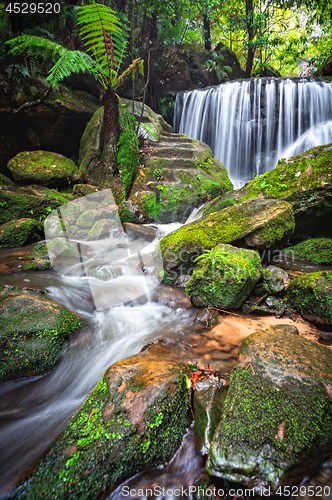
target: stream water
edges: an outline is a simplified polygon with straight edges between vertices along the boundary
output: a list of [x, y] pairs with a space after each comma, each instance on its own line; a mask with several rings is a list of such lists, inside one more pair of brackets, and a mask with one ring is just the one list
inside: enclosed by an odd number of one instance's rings
[[[184, 359], [201, 360], [224, 372], [230, 371], [235, 361], [238, 347], [244, 338], [258, 328], [269, 326], [264, 320], [229, 316], [211, 332], [197, 323], [197, 309], [191, 306], [183, 290], [161, 285], [153, 290], [148, 290], [144, 297], [137, 298], [128, 305], [120, 305], [100, 312], [94, 309], [89, 286], [85, 277], [61, 275], [51, 271], [21, 271], [0, 276], [0, 284], [46, 290], [48, 296], [85, 317], [86, 325], [72, 339], [68, 348], [57, 367], [46, 375], [5, 383], [0, 386], [0, 496], [4, 494], [19, 478], [45, 451], [50, 444], [66, 427], [71, 417], [108, 367], [119, 360], [137, 353], [149, 342], [162, 338], [181, 347]], [[139, 474], [124, 484], [137, 490], [143, 486], [157, 485], [172, 488], [192, 485], [195, 478], [204, 476], [204, 462], [195, 449], [193, 430], [189, 429], [182, 446], [170, 464]], [[8, 265], [13, 256], [21, 257], [25, 254], [21, 248], [16, 251], [3, 251], [0, 256]], [[164, 234], [175, 229], [179, 224], [157, 227], [159, 238]], [[119, 500], [124, 497], [119, 489], [109, 494], [108, 500]], [[188, 218], [189, 223], [202, 214], [199, 208]], [[171, 494], [165, 494], [154, 498], [176, 498]]]

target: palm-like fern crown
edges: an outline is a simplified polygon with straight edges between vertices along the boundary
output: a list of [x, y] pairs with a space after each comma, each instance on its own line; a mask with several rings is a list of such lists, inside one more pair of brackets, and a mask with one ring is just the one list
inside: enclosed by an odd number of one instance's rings
[[55, 42], [36, 36], [23, 35], [6, 42], [12, 46], [9, 52], [14, 55], [25, 52], [29, 55], [38, 55], [55, 63], [49, 72], [47, 79], [53, 87], [73, 72], [86, 72], [94, 75], [100, 82], [104, 88], [111, 86], [115, 89], [125, 78], [143, 73], [143, 65], [141, 60], [137, 59], [119, 76], [119, 71], [124, 55], [128, 34], [123, 28], [114, 11], [102, 4], [93, 3], [79, 8], [78, 13], [78, 22], [80, 26], [80, 34], [89, 53], [78, 51], [72, 51]]

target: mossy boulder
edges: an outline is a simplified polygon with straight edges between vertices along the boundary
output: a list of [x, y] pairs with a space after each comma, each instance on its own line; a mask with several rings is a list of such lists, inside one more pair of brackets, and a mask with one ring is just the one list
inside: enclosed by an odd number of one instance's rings
[[186, 292], [189, 296], [192, 303], [198, 307], [206, 307], [210, 306], [222, 309], [234, 309], [240, 307], [249, 295], [262, 275], [262, 267], [259, 255], [256, 251], [233, 247], [226, 244], [221, 244], [212, 249], [200, 258], [190, 280], [186, 287]]
[[42, 220], [53, 210], [65, 204], [69, 201], [73, 199], [73, 195], [59, 193], [58, 191], [49, 189], [42, 186], [31, 186], [27, 187], [9, 186], [5, 188], [0, 186], [0, 225], [17, 219], [29, 217], [38, 221]]
[[172, 284], [181, 274], [190, 274], [195, 266], [195, 259], [205, 250], [209, 250], [221, 243], [230, 243], [236, 246], [262, 250], [268, 247], [281, 247], [285, 245], [294, 230], [294, 217], [291, 205], [286, 202], [274, 200], [264, 200], [257, 198], [226, 208], [219, 212], [212, 213], [167, 235], [160, 244], [163, 255], [165, 268], [168, 274], [165, 279]]
[[304, 273], [300, 276], [295, 276], [291, 281], [287, 291], [287, 295], [291, 303], [303, 317], [315, 323], [322, 325], [332, 325], [332, 271], [322, 271], [324, 272]]
[[322, 238], [313, 238], [301, 242], [294, 246], [287, 248], [279, 254], [281, 258], [284, 256], [288, 258], [296, 259], [305, 261], [315, 265], [332, 265], [332, 239]]
[[22, 257], [23, 263], [19, 267], [20, 270], [46, 270], [52, 268], [50, 260], [49, 262], [49, 257], [47, 247], [44, 241], [34, 246], [33, 250]]
[[266, 489], [272, 494], [276, 492], [279, 486], [299, 484], [306, 475], [311, 475], [318, 469], [324, 454], [332, 452], [332, 352], [327, 348], [299, 336], [296, 328], [286, 325], [280, 325], [249, 335], [241, 345], [237, 362], [231, 373], [229, 389], [221, 418], [212, 441], [206, 467], [209, 474], [253, 488], [260, 494]]
[[33, 242], [41, 239], [43, 232], [42, 228], [42, 224], [35, 220], [27, 218], [23, 218], [15, 221], [10, 222], [0, 225], [0, 248], [9, 247], [20, 247]]
[[280, 160], [275, 168], [264, 174], [253, 179], [237, 192], [239, 202], [259, 196], [269, 199], [285, 200], [292, 204], [296, 223], [294, 239], [301, 239], [305, 236], [330, 236], [330, 222], [332, 214], [332, 144], [313, 148], [303, 153], [287, 159]]
[[84, 500], [101, 498], [107, 490], [129, 477], [142, 470], [162, 464], [171, 458], [180, 444], [188, 424], [189, 394], [186, 384], [185, 368], [172, 355], [173, 347], [158, 342], [137, 355], [120, 361], [109, 368], [73, 418], [65, 431], [53, 442], [36, 469], [17, 489], [12, 498], [22, 498], [33, 500], [41, 498], [54, 500], [68, 498]]
[[69, 337], [80, 325], [80, 317], [68, 311], [65, 307], [46, 297], [41, 293], [33, 291], [4, 287], [0, 293], [0, 338], [1, 342], [0, 379], [5, 380], [17, 377], [37, 374], [53, 368], [59, 360]]
[[72, 183], [77, 182], [79, 178], [78, 169], [73, 161], [59, 154], [47, 151], [24, 151], [19, 153], [9, 161], [7, 166], [16, 181], [25, 184], [40, 184], [49, 187], [67, 187]]

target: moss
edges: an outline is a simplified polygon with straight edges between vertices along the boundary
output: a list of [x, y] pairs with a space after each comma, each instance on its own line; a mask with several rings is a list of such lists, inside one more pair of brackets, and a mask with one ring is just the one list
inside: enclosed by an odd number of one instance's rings
[[290, 203], [255, 199], [225, 209], [219, 212], [213, 213], [168, 235], [161, 241], [160, 245], [165, 262], [170, 262], [173, 267], [182, 266], [184, 271], [193, 267], [192, 262], [202, 251], [211, 249], [220, 243], [233, 243], [260, 249], [279, 245], [288, 240], [294, 229], [294, 218]]
[[[125, 393], [120, 390], [120, 383], [109, 387], [105, 374], [72, 419], [66, 431], [53, 443], [34, 473], [16, 489], [11, 498], [31, 500], [41, 498], [54, 500], [68, 498], [79, 500], [98, 498], [114, 485], [140, 471], [164, 462], [170, 458], [179, 444], [187, 427], [188, 394], [185, 375], [179, 375], [169, 382], [178, 384], [175, 391], [166, 391], [147, 409], [144, 430], [138, 431], [137, 425], [132, 423], [124, 406]], [[111, 405], [113, 411], [108, 411]]]
[[73, 161], [59, 154], [46, 151], [25, 151], [19, 153], [8, 162], [8, 168], [16, 181], [31, 184], [35, 183], [47, 186], [56, 185], [67, 185], [71, 182], [78, 179], [78, 171], [77, 167]]
[[80, 325], [78, 317], [63, 307], [48, 299], [43, 298], [42, 294], [35, 292], [23, 292], [15, 289], [9, 292], [1, 292], [0, 302], [1, 306], [0, 321], [1, 356], [0, 369], [0, 378], [4, 379], [38, 373], [53, 368], [59, 359], [69, 337]]
[[33, 218], [38, 221], [49, 215], [50, 210], [53, 210], [73, 199], [73, 196], [67, 195], [69, 194], [64, 195], [55, 190], [51, 190], [47, 188], [37, 187], [34, 186], [29, 188], [19, 187], [14, 186], [7, 189], [0, 189], [0, 224], [1, 224], [25, 217]]
[[201, 307], [211, 306], [223, 309], [230, 309], [240, 307], [249, 295], [262, 274], [262, 267], [258, 253], [252, 250], [238, 249], [229, 245], [218, 245], [212, 250], [203, 255], [199, 260], [191, 278], [186, 287], [186, 291], [194, 305]]
[[305, 317], [311, 317], [317, 321], [322, 320], [320, 322], [332, 324], [332, 271], [325, 271], [323, 272], [309, 273], [304, 273], [300, 276], [295, 276], [291, 281], [287, 290], [287, 295], [292, 305]]
[[317, 265], [332, 265], [332, 239], [322, 238], [313, 238], [302, 242], [292, 247], [288, 247], [285, 251], [287, 255]]
[[319, 464], [324, 451], [332, 446], [332, 402], [324, 385], [332, 382], [331, 366], [332, 356], [329, 350], [291, 333], [283, 332], [281, 328], [276, 327], [248, 336], [240, 347], [238, 362], [231, 374], [229, 390], [220, 423], [213, 439], [207, 464], [208, 472], [232, 481], [238, 481], [251, 487], [271, 487], [272, 492], [281, 484], [298, 484], [308, 471], [313, 472]]
[[119, 206], [119, 211], [118, 211], [121, 223], [127, 222], [132, 223], [139, 223], [139, 221], [138, 219], [133, 212], [130, 211], [129, 208], [122, 205]]
[[0, 173], [0, 185], [4, 185], [7, 186], [12, 185], [15, 183], [9, 179], [9, 178], [4, 175]]
[[14, 222], [9, 222], [0, 226], [0, 247], [20, 247], [32, 242], [37, 241], [41, 239], [42, 231], [42, 224], [34, 220], [25, 218], [26, 219], [20, 219]]

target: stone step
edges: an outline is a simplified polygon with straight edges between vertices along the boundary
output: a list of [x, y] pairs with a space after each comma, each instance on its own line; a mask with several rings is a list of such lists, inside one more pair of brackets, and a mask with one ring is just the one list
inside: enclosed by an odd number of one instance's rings
[[168, 168], [197, 168], [195, 159], [183, 158], [178, 158], [156, 157], [152, 156], [145, 159], [145, 165], [151, 168], [163, 168], [161, 169]]
[[182, 147], [166, 146], [162, 147], [158, 146], [159, 147], [152, 147], [151, 156], [157, 158], [171, 158], [175, 159], [179, 158], [196, 159], [197, 155], [197, 151], [192, 148], [186, 147]]
[[167, 142], [179, 144], [180, 143], [193, 143], [194, 141], [193, 139], [188, 137], [183, 134], [167, 134], [163, 133], [159, 139], [158, 143], [159, 142]]

